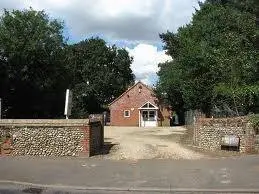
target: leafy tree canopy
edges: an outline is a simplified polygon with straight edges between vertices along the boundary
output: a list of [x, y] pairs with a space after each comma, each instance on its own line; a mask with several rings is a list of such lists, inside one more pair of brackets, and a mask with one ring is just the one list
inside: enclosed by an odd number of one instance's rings
[[97, 38], [91, 38], [74, 45], [68, 46], [67, 51], [67, 63], [72, 73], [72, 81], [70, 86], [73, 90], [75, 99], [74, 104], [74, 115], [80, 117], [84, 115], [88, 112], [92, 113], [99, 112], [105, 108], [113, 99], [117, 97], [135, 80], [130, 66], [133, 60], [125, 49], [119, 49], [115, 46], [107, 46], [104, 40]]
[[86, 117], [88, 113], [94, 113], [102, 111], [105, 107], [134, 81], [134, 77], [130, 67], [133, 60], [125, 49], [120, 49], [115, 46], [107, 46], [104, 40], [97, 38], [93, 38], [71, 45], [67, 44], [63, 35], [63, 22], [54, 19], [50, 19], [44, 11], [36, 11], [31, 9], [20, 11], [19, 10], [9, 11], [5, 10], [0, 19], [0, 96], [3, 100], [4, 117], [11, 118], [63, 118], [65, 95], [66, 88], [72, 89], [74, 93], [74, 100], [73, 117]]
[[175, 109], [200, 109], [209, 116], [215, 107], [222, 109], [226, 107], [234, 112], [234, 114], [246, 113], [250, 111], [254, 111], [258, 108], [259, 84], [258, 51], [255, 44], [257, 32], [255, 10], [251, 0], [243, 1], [225, 1], [209, 0], [204, 3], [200, 3], [201, 9], [194, 14], [191, 23], [178, 29], [177, 33], [168, 32], [160, 35], [168, 54], [173, 58], [173, 62], [168, 62], [160, 65], [161, 69], [158, 74], [159, 76], [158, 91], [166, 93], [166, 97], [172, 105], [179, 105]]
[[29, 9], [30, 10], [18, 11], [19, 10], [9, 11], [5, 10], [0, 19], [0, 63], [1, 67], [0, 88], [0, 95], [3, 99], [4, 105], [4, 114], [8, 117], [22, 118], [33, 117], [49, 117], [61, 114], [61, 99], [59, 95], [59, 90], [64, 90], [63, 86], [65, 73], [63, 70], [61, 54], [64, 47], [63, 28], [63, 23], [56, 20], [50, 20], [44, 11], [36, 11]]

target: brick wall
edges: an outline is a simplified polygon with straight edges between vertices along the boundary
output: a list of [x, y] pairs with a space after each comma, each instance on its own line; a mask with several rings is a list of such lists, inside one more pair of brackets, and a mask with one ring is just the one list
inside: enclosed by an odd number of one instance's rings
[[45, 156], [90, 156], [97, 152], [101, 148], [102, 144], [98, 143], [104, 141], [100, 139], [102, 139], [101, 130], [102, 126], [99, 121], [93, 122], [89, 122], [89, 120], [85, 120], [80, 120], [0, 120], [0, 136], [2, 140], [1, 143], [1, 153], [2, 155], [6, 154], [15, 156], [18, 155]]
[[100, 138], [100, 136], [103, 132], [102, 127], [100, 127], [100, 122], [93, 122], [95, 123], [91, 123], [89, 133], [90, 131], [90, 154], [91, 156], [95, 154], [95, 153], [99, 153], [101, 151], [102, 147], [103, 143], [104, 145], [103, 139]]
[[[130, 89], [122, 96], [110, 106], [110, 125], [115, 126], [139, 126], [139, 109], [144, 103], [148, 101], [153, 104], [159, 107], [158, 102], [158, 100], [155, 95], [153, 91], [140, 82]], [[163, 123], [167, 125], [169, 121], [167, 116], [163, 117], [160, 117], [161, 122], [157, 124]], [[124, 117], [124, 113], [125, 109], [130, 111], [130, 117]], [[167, 110], [164, 110], [163, 114], [167, 114], [164, 112]], [[162, 115], [160, 112], [160, 116]]]
[[252, 153], [258, 151], [257, 148], [255, 132], [251, 124], [246, 117], [238, 117], [234, 118], [219, 118], [215, 119], [211, 118], [201, 118], [197, 120], [194, 126], [194, 144], [202, 148], [210, 150], [221, 150], [221, 140], [222, 136], [227, 135], [237, 135], [240, 139], [240, 152], [245, 153]]
[[[95, 128], [96, 130], [96, 125], [97, 124], [93, 125], [93, 128], [91, 128], [91, 132], [92, 130], [95, 134], [94, 136], [96, 139], [96, 135], [100, 141], [100, 143], [98, 140], [99, 144], [98, 147], [102, 148], [104, 144], [104, 124], [105, 126], [104, 115], [102, 114], [90, 114], [89, 117], [89, 122], [92, 124], [96, 122], [98, 123], [98, 128], [96, 133], [94, 130]], [[99, 126], [100, 125], [102, 126]]]

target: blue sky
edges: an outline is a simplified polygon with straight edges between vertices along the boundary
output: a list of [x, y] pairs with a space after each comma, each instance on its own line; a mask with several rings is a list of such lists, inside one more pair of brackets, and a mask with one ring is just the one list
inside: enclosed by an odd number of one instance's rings
[[168, 31], [176, 32], [178, 28], [190, 22], [193, 13], [198, 6], [198, 0], [43, 0], [0, 0], [0, 9], [23, 9], [31, 7], [37, 10], [45, 10], [50, 17], [57, 18], [65, 22], [65, 28], [64, 35], [68, 38], [70, 43], [74, 43], [92, 36], [98, 36], [104, 39], [110, 45], [115, 44], [119, 47], [126, 48], [130, 55], [134, 57], [134, 61], [131, 67], [137, 79], [151, 85], [155, 84], [157, 78], [156, 74], [158, 70], [157, 64], [171, 59], [162, 48], [162, 44], [159, 38], [159, 34]]

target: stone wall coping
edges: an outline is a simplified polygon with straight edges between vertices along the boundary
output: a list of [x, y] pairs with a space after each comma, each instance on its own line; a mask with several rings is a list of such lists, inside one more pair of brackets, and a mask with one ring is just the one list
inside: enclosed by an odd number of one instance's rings
[[215, 124], [220, 125], [233, 124], [242, 125], [242, 123], [249, 123], [249, 121], [248, 117], [231, 117], [227, 118], [201, 118], [197, 119], [197, 124], [206, 125], [210, 125]]
[[52, 127], [59, 126], [88, 126], [89, 124], [89, 119], [0, 119], [0, 126], [48, 126]]
[[202, 121], [217, 121], [222, 120], [222, 121], [237, 120], [242, 120], [240, 119], [244, 120], [248, 120], [249, 119], [245, 116], [240, 117], [242, 116], [238, 117], [234, 117], [220, 118], [200, 118], [197, 120]]

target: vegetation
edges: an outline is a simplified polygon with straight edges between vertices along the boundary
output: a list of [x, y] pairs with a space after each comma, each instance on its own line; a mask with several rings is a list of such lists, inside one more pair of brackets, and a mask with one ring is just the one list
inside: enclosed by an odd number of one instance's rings
[[256, 133], [257, 134], [259, 134], [259, 114], [254, 114], [256, 115], [250, 115], [249, 118], [250, 123], [251, 122]]
[[228, 0], [208, 0], [200, 4], [200, 10], [197, 10], [193, 16], [191, 23], [178, 29], [177, 33], [167, 32], [159, 35], [165, 45], [167, 52], [174, 60], [160, 65], [159, 78], [159, 82], [157, 86], [157, 92], [162, 96], [178, 111], [192, 109], [200, 109], [208, 116], [218, 111], [227, 111], [223, 114], [239, 115], [259, 111], [259, 52], [256, 46], [256, 37], [259, 31], [256, 25], [256, 12], [257, 8], [255, 1], [249, 0], [244, 1]]
[[133, 59], [129, 57], [128, 52], [124, 49], [119, 49], [114, 46], [110, 47], [107, 46], [104, 40], [97, 38], [92, 38], [87, 40], [79, 42], [78, 44], [70, 45], [66, 48], [67, 53], [66, 64], [68, 64], [68, 69], [72, 69], [73, 74], [71, 76], [70, 88], [72, 88], [74, 97], [75, 97], [73, 108], [73, 116], [78, 117], [84, 117], [86, 112], [97, 113], [101, 111], [106, 107], [102, 106], [109, 103], [116, 97], [117, 97], [133, 82], [134, 78], [130, 65]]
[[133, 60], [129, 56], [127, 51], [123, 49], [119, 49], [115, 46], [110, 47], [106, 45], [105, 41], [98, 38], [92, 38], [73, 45], [68, 45], [63, 34], [64, 24], [56, 19], [50, 19], [44, 11], [37, 11], [30, 9], [21, 11], [16, 10], [12, 11], [5, 11], [0, 19], [0, 97], [3, 103], [3, 115], [7, 118], [62, 118], [64, 110], [65, 91], [68, 87], [74, 91], [75, 104], [74, 111], [74, 117], [86, 117], [88, 113], [98, 112], [122, 92], [134, 79], [130, 66]]

